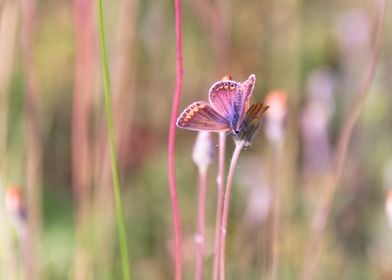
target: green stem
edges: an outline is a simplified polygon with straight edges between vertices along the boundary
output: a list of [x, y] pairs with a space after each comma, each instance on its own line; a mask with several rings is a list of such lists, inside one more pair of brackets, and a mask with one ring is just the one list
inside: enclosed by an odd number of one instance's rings
[[104, 22], [103, 15], [102, 0], [98, 0], [99, 26], [102, 66], [102, 70], [104, 90], [107, 124], [110, 146], [111, 161], [113, 180], [114, 196], [115, 200], [116, 218], [120, 248], [122, 267], [123, 275], [123, 279], [129, 280], [131, 278], [130, 274], [129, 261], [126, 232], [122, 205], [120, 188], [118, 167], [116, 155], [117, 155], [114, 134], [113, 117], [111, 101], [109, 75], [105, 43]]

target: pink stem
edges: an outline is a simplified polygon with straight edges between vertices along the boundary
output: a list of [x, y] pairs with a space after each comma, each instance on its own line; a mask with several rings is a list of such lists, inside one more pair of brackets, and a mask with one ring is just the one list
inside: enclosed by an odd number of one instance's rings
[[37, 4], [35, 0], [23, 0], [21, 5], [23, 18], [22, 29], [22, 48], [25, 78], [26, 129], [27, 143], [26, 168], [27, 208], [29, 217], [28, 222], [28, 231], [25, 236], [26, 238], [25, 247], [22, 266], [24, 277], [34, 280], [39, 278], [40, 254], [39, 250], [42, 220], [41, 222], [42, 178], [42, 148], [40, 130], [40, 123], [38, 106], [39, 90], [37, 83], [36, 72], [34, 61], [34, 54], [33, 50], [36, 31], [36, 16]]
[[199, 184], [198, 207], [198, 229], [195, 238], [197, 248], [196, 257], [195, 280], [203, 280], [203, 273], [204, 267], [203, 262], [204, 258], [205, 236], [205, 217], [206, 195], [206, 178], [207, 170], [204, 168], [199, 168]]
[[213, 273], [213, 280], [218, 280], [219, 274], [219, 260], [221, 244], [220, 233], [222, 226], [222, 217], [224, 193], [224, 184], [225, 162], [225, 149], [226, 137], [225, 132], [219, 132], [219, 159], [218, 166], [217, 189], [217, 210], [216, 219], [215, 242], [214, 254]]
[[231, 161], [225, 190], [224, 203], [222, 218], [222, 224], [220, 238], [221, 245], [220, 256], [220, 280], [225, 280], [225, 249], [227, 229], [228, 218], [230, 202], [231, 191], [234, 175], [234, 173], [238, 158], [241, 151], [243, 147], [243, 142], [236, 142], [236, 146], [232, 156], [232, 160]]
[[183, 70], [182, 55], [182, 42], [181, 23], [180, 0], [174, 0], [175, 8], [175, 19], [176, 41], [176, 84], [172, 107], [171, 117], [169, 130], [168, 151], [168, 169], [169, 183], [174, 226], [175, 246], [175, 279], [178, 280], [182, 279], [182, 263], [181, 240], [181, 235], [179, 211], [176, 186], [175, 163], [174, 154], [175, 156], [175, 140], [176, 122], [181, 94]]

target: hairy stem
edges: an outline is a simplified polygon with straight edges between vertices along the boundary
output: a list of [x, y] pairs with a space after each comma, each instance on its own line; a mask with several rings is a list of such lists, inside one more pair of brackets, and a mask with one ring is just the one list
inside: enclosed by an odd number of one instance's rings
[[222, 224], [222, 218], [224, 195], [224, 184], [225, 162], [225, 154], [226, 136], [226, 132], [219, 132], [219, 151], [217, 185], [217, 203], [216, 218], [215, 241], [214, 253], [213, 270], [213, 280], [218, 280], [219, 274], [219, 260], [221, 244], [221, 240], [220, 235]]
[[231, 161], [226, 183], [224, 199], [224, 203], [222, 215], [222, 224], [220, 234], [220, 240], [221, 244], [220, 253], [220, 280], [225, 280], [225, 250], [227, 230], [228, 218], [230, 202], [231, 192], [233, 181], [234, 176], [234, 172], [236, 167], [239, 155], [243, 147], [243, 142], [238, 141], [240, 142], [236, 142], [235, 150], [234, 150]]

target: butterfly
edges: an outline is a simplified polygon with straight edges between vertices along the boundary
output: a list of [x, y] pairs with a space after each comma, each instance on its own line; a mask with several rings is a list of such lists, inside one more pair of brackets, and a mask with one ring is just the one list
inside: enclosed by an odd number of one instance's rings
[[209, 94], [209, 103], [204, 101], [198, 101], [191, 104], [182, 112], [177, 120], [177, 126], [184, 129], [199, 131], [206, 131], [215, 132], [230, 131], [235, 135], [240, 135], [242, 130], [247, 130], [250, 122], [254, 122], [257, 118], [259, 119], [268, 107], [260, 103], [256, 103], [249, 109], [249, 100], [252, 94], [256, 80], [256, 76], [252, 73], [248, 79], [243, 82], [239, 82], [231, 80], [222, 80], [215, 83], [210, 87]]

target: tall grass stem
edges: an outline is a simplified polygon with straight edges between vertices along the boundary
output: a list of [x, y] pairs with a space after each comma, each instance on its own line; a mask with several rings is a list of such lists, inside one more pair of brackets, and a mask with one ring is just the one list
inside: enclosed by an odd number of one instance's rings
[[103, 81], [104, 89], [106, 113], [110, 147], [114, 194], [116, 214], [116, 219], [118, 230], [118, 235], [120, 246], [121, 259], [122, 265], [123, 279], [127, 280], [131, 279], [129, 262], [128, 249], [124, 217], [121, 196], [118, 167], [116, 145], [114, 137], [115, 133], [114, 132], [113, 117], [111, 101], [109, 73], [106, 51], [105, 41], [104, 22], [103, 13], [102, 0], [98, 0], [99, 27], [101, 52]]

